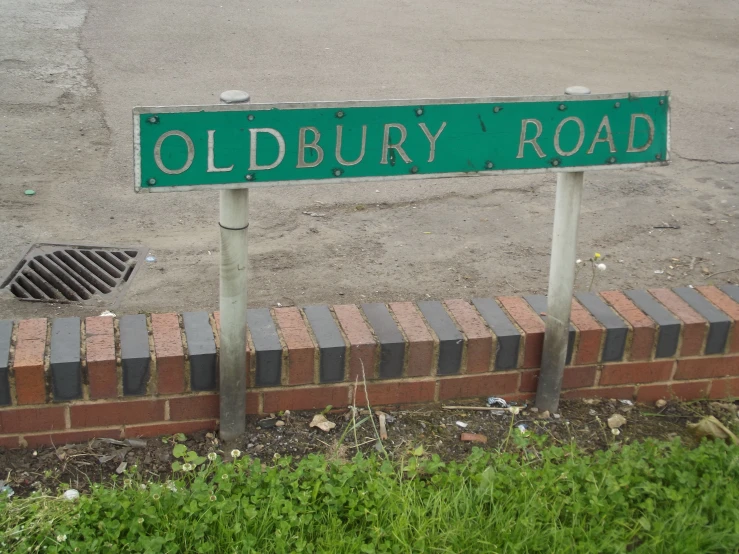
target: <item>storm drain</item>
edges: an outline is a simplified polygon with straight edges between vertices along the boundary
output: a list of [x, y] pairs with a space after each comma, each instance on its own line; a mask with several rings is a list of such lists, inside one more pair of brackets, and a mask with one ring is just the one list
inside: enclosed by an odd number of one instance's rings
[[144, 251], [139, 249], [51, 244], [34, 244], [7, 277], [0, 288], [6, 288], [19, 300], [62, 303], [72, 302], [86, 304], [116, 303], [121, 298], [142, 260]]

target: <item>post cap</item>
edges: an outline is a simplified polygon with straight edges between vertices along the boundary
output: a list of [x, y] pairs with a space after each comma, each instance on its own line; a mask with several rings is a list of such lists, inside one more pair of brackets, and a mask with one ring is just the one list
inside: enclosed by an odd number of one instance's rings
[[586, 95], [591, 94], [591, 90], [586, 87], [582, 86], [570, 86], [565, 89], [565, 95]]
[[220, 101], [227, 104], [240, 103], [244, 103], [249, 102], [250, 98], [248, 93], [238, 90], [229, 90], [223, 92], [220, 96]]

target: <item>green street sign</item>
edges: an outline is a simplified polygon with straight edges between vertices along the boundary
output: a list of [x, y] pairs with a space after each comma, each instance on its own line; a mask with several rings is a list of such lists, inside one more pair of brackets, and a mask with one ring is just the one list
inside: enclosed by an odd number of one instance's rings
[[420, 100], [221, 105], [135, 108], [133, 112], [135, 176], [135, 191], [157, 192], [190, 190], [204, 187], [218, 189], [356, 181], [469, 176], [506, 172], [517, 173], [584, 170], [666, 164], [669, 160], [669, 92], [645, 92], [601, 95]]

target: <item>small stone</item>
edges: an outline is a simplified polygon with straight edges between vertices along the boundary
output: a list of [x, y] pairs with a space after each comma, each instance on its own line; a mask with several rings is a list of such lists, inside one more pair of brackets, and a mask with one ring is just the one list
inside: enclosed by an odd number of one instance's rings
[[75, 489], [69, 489], [62, 494], [63, 498], [68, 501], [74, 501], [78, 500], [80, 496], [79, 492]]
[[285, 422], [281, 420], [278, 420], [275, 424], [276, 427], [281, 427], [285, 425]]
[[667, 401], [664, 399], [659, 399], [655, 402], [655, 406], [658, 408], [662, 408], [666, 406], [667, 405]]
[[487, 437], [483, 435], [479, 434], [471, 433], [462, 433], [460, 439], [461, 441], [466, 442], [476, 442], [484, 444], [488, 443], [487, 442]]
[[556, 413], [554, 414], [553, 415], [554, 419], [559, 419], [561, 418], [561, 414]]
[[627, 421], [625, 417], [619, 414], [615, 414], [609, 417], [607, 421], [608, 425], [611, 429], [617, 429], [623, 426]]
[[539, 417], [543, 419], [547, 419], [550, 417], [550, 413], [548, 410], [544, 410], [546, 411], [541, 412], [539, 416]]
[[532, 407], [528, 410], [533, 413], [538, 413], [539, 409], [536, 407]]

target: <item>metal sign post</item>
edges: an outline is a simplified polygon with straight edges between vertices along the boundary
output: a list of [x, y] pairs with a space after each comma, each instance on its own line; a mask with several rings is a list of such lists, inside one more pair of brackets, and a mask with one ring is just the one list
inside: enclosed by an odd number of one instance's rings
[[[246, 365], [247, 299], [247, 237], [249, 188], [220, 190], [220, 197], [220, 337], [220, 438], [225, 441], [233, 439], [245, 432], [246, 390], [247, 369]], [[249, 94], [234, 90], [221, 93], [221, 101], [227, 104], [244, 104], [249, 102]], [[224, 169], [216, 167], [214, 156], [210, 156], [209, 163], [210, 169]]]
[[[541, 367], [535, 404], [540, 411], [556, 412], [558, 408], [568, 345], [571, 307], [574, 290], [577, 239], [584, 175], [582, 171], [558, 173], [556, 191], [546, 321]], [[575, 86], [566, 89], [565, 94], [572, 95], [588, 95], [591, 91], [585, 87]]]

